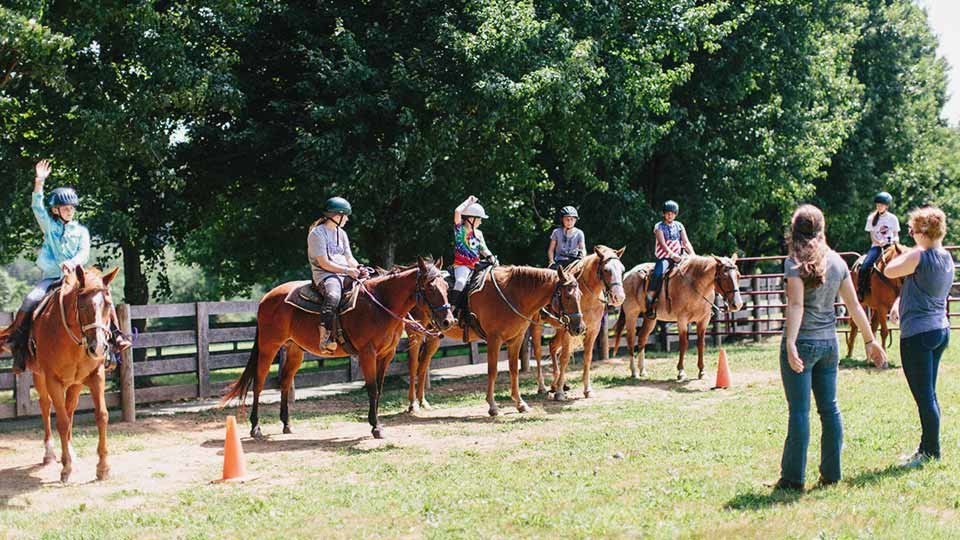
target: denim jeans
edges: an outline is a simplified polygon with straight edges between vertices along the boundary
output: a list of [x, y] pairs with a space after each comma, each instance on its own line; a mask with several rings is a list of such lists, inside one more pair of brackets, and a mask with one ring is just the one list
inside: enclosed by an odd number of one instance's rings
[[922, 435], [918, 451], [929, 456], [940, 458], [939, 434], [940, 426], [940, 409], [936, 394], [936, 383], [940, 359], [949, 342], [949, 329], [938, 329], [914, 335], [900, 340], [901, 362], [909, 387], [917, 405], [922, 427]]
[[781, 344], [780, 360], [781, 374], [789, 411], [788, 431], [781, 462], [781, 478], [799, 484], [804, 484], [810, 424], [809, 419], [811, 389], [815, 400], [822, 427], [820, 473], [824, 481], [833, 482], [841, 479], [841, 452], [843, 437], [842, 421], [837, 401], [837, 383], [839, 356], [839, 347], [836, 339], [823, 340], [798, 340], [796, 344], [799, 356], [804, 361], [804, 371], [798, 374], [790, 368], [787, 356], [785, 339]]
[[651, 293], [658, 294], [663, 281], [663, 277], [668, 271], [672, 261], [669, 259], [658, 259], [655, 264], [648, 288], [648, 292]]
[[879, 246], [872, 246], [867, 252], [861, 265], [859, 274], [858, 275], [858, 284], [859, 290], [863, 291], [869, 288], [869, 274], [873, 271], [873, 267], [877, 260], [882, 256], [883, 248]]

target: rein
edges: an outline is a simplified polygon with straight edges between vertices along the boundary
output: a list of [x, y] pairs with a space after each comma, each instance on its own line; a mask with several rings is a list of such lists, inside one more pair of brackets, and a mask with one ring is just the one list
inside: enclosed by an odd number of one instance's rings
[[[366, 286], [364, 281], [359, 281], [358, 285], [361, 291], [365, 293], [372, 301], [394, 319], [403, 323], [406, 330], [416, 333], [424, 334], [431, 337], [442, 337], [443, 333], [432, 331], [417, 321], [408, 316], [402, 317], [398, 315], [379, 301], [376, 297]], [[419, 304], [422, 286], [420, 284], [420, 278], [422, 273], [418, 268], [417, 281], [417, 301]], [[423, 299], [434, 313], [437, 311], [449, 306], [449, 304], [445, 304], [436, 308], [430, 305], [424, 294]]]
[[[77, 307], [77, 321], [81, 328], [81, 333], [80, 338], [76, 336], [71, 329], [66, 317], [66, 312], [63, 302], [63, 288], [57, 294], [61, 321], [64, 329], [73, 342], [77, 345], [87, 349], [87, 342], [86, 331], [92, 329], [102, 330], [106, 332], [108, 341], [112, 333], [109, 327], [96, 322], [84, 325], [80, 319], [79, 308], [79, 303]], [[88, 349], [87, 354], [90, 355]]]
[[[703, 301], [709, 305], [714, 312], [719, 315], [727, 309], [716, 306], [715, 300], [712, 302], [703, 295], [699, 293], [696, 288], [696, 284], [682, 272], [678, 270], [678, 275], [683, 278]], [[717, 272], [714, 281], [715, 286], [719, 288], [721, 293], [720, 295], [726, 304], [725, 295], [738, 292], [738, 286], [735, 286], [733, 290], [729, 291], [725, 291], [720, 281], [722, 278], [722, 273]]]
[[[559, 305], [560, 316], [550, 312], [548, 309], [542, 307], [541, 312], [545, 314], [550, 318], [561, 324], [564, 328], [568, 328], [571, 321], [571, 316], [562, 312], [562, 304], [559, 300], [561, 283], [558, 283], [554, 290], [551, 300], [551, 308], [556, 301]], [[542, 322], [533, 320], [519, 312], [516, 308], [505, 296], [492, 272], [490, 272], [490, 278], [494, 285], [494, 287], [503, 301], [511, 310], [516, 315], [530, 323], [535, 325], [542, 324]]]

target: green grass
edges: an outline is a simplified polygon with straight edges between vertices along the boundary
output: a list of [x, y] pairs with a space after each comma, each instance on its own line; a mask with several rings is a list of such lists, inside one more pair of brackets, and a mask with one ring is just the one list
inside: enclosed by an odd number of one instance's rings
[[[735, 388], [725, 391], [703, 391], [669, 381], [676, 375], [672, 362], [653, 362], [650, 380], [630, 381], [625, 366], [594, 377], [596, 395], [632, 386], [660, 390], [612, 402], [591, 401], [577, 406], [536, 400], [534, 380], [525, 378], [523, 390], [529, 402], [546, 412], [485, 420], [481, 378], [475, 379], [475, 391], [450, 392], [447, 384], [435, 383], [430, 397], [435, 408], [475, 407], [478, 416], [416, 425], [424, 437], [456, 437], [463, 445], [429, 450], [421, 446], [317, 446], [314, 452], [326, 458], [313, 464], [284, 462], [283, 454], [257, 453], [252, 464], [269, 476], [296, 479], [278, 486], [266, 481], [240, 486], [214, 486], [198, 483], [151, 497], [133, 509], [115, 507], [111, 501], [138, 495], [134, 492], [110, 496], [100, 504], [79, 506], [66, 500], [62, 510], [40, 512], [0, 507], [0, 530], [49, 538], [197, 538], [265, 536], [291, 538], [555, 538], [688, 537], [771, 538], [957, 538], [960, 534], [960, 465], [955, 405], [960, 401], [956, 346], [947, 352], [941, 367], [939, 395], [944, 411], [943, 462], [909, 473], [896, 467], [897, 454], [912, 450], [919, 436], [919, 421], [901, 371], [864, 369], [862, 359], [845, 362], [840, 375], [840, 404], [845, 427], [844, 480], [839, 486], [794, 496], [773, 493], [762, 483], [777, 480], [786, 422], [786, 406], [778, 378], [738, 381], [738, 373], [777, 370], [777, 343], [770, 342], [755, 346], [728, 348]], [[359, 421], [365, 410], [366, 396], [358, 392], [346, 396], [357, 408], [334, 414], [294, 414], [295, 426], [326, 426], [343, 419]], [[385, 426], [403, 423], [404, 389], [394, 382], [383, 404]], [[815, 482], [820, 434], [814, 414], [807, 482]], [[114, 454], [137, 446], [135, 438], [111, 434]], [[78, 429], [79, 448], [96, 444], [93, 429]], [[276, 423], [276, 407], [268, 407], [262, 423]], [[498, 440], [495, 448], [470, 445], [471, 440]], [[506, 386], [501, 378], [499, 401], [507, 406]], [[710, 350], [710, 376], [717, 354]], [[890, 355], [899, 364], [895, 345]]]

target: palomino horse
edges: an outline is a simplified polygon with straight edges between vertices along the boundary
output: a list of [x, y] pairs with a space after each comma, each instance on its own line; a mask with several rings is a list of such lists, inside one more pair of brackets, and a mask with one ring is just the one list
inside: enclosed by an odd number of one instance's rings
[[[694, 322], [697, 326], [698, 379], [704, 376], [704, 350], [706, 329], [714, 308], [715, 296], [718, 292], [733, 312], [744, 307], [739, 288], [740, 275], [736, 265], [736, 254], [732, 258], [695, 256], [685, 258], [670, 277], [669, 288], [658, 298], [657, 320], [645, 318], [639, 334], [637, 357], [633, 353], [633, 338], [637, 318], [646, 308], [645, 295], [648, 278], [634, 268], [624, 277], [624, 285], [627, 295], [615, 328], [615, 338], [612, 356], [618, 348], [620, 335], [625, 325], [628, 330], [628, 345], [630, 349], [630, 365], [632, 377], [639, 378], [646, 375], [644, 358], [647, 339], [658, 321], [677, 322], [680, 343], [677, 380], [685, 380], [684, 359], [688, 346], [688, 324]], [[637, 359], [639, 359], [639, 373], [637, 367]], [[668, 287], [665, 279], [663, 287]]]
[[[883, 271], [889, 261], [903, 252], [903, 248], [898, 242], [886, 248], [871, 274], [870, 281], [870, 287], [861, 304], [865, 307], [870, 308], [871, 320], [871, 330], [875, 333], [879, 326], [881, 333], [881, 346], [886, 349], [888, 337], [892, 344], [892, 334], [887, 325], [887, 319], [892, 307], [900, 293], [903, 282], [902, 278], [891, 279], [884, 276]], [[848, 359], [851, 355], [858, 329], [851, 318], [850, 325], [850, 330], [847, 335]], [[854, 263], [851, 275], [856, 288], [858, 282], [858, 277], [863, 259], [863, 255]]]
[[51, 434], [51, 402], [56, 412], [56, 425], [61, 443], [61, 482], [67, 482], [71, 473], [74, 456], [71, 442], [74, 412], [77, 408], [82, 385], [89, 388], [94, 407], [99, 436], [97, 451], [99, 458], [96, 475], [98, 480], [107, 480], [110, 471], [106, 439], [108, 416], [104, 393], [105, 381], [104, 361], [106, 357], [110, 335], [111, 309], [108, 286], [118, 273], [118, 267], [103, 276], [94, 268], [85, 270], [80, 266], [65, 275], [60, 290], [48, 299], [48, 303], [37, 316], [31, 329], [31, 338], [36, 344], [36, 353], [29, 358], [27, 366], [33, 375], [44, 426], [45, 464], [53, 462], [55, 458]]
[[[442, 261], [432, 265], [420, 257], [416, 266], [391, 270], [387, 275], [370, 279], [357, 286], [363, 287], [355, 308], [341, 316], [341, 325], [350, 343], [356, 349], [369, 399], [368, 420], [375, 438], [383, 438], [383, 430], [378, 417], [378, 407], [386, 373], [406, 323], [413, 322], [405, 318], [415, 305], [423, 304], [430, 310], [432, 322], [440, 328], [448, 328], [455, 323], [447, 298], [447, 285], [441, 273]], [[261, 300], [258, 308], [256, 337], [249, 361], [240, 378], [229, 387], [221, 403], [225, 404], [237, 397], [243, 406], [247, 392], [253, 386], [253, 403], [250, 417], [252, 437], [262, 438], [258, 414], [259, 398], [272, 362], [281, 347], [287, 346], [288, 354], [281, 371], [281, 417], [284, 433], [291, 433], [288, 404], [293, 395], [293, 380], [302, 363], [305, 349], [319, 356], [345, 356], [349, 353], [340, 346], [332, 353], [323, 353], [319, 348], [319, 316], [305, 312], [284, 302], [288, 293], [300, 283], [288, 282], [269, 291]]]
[[[497, 416], [499, 412], [494, 396], [500, 348], [503, 343], [507, 344], [511, 385], [511, 396], [519, 412], [527, 412], [529, 408], [520, 395], [518, 370], [520, 350], [527, 327], [540, 310], [545, 307], [552, 311], [551, 315], [561, 321], [575, 334], [582, 334], [581, 293], [576, 280], [559, 267], [556, 271], [523, 266], [495, 267], [486, 277], [483, 287], [469, 297], [469, 308], [476, 316], [479, 324], [486, 336], [488, 363], [487, 400], [490, 416]], [[426, 379], [432, 357], [439, 347], [441, 338], [412, 334], [409, 338], [409, 358], [410, 384], [408, 395], [410, 412], [429, 407], [424, 394]], [[463, 330], [457, 326], [444, 331], [450, 338], [462, 338]], [[478, 341], [484, 338], [471, 331], [470, 341]]]
[[[583, 396], [589, 398], [591, 394], [590, 373], [594, 343], [599, 334], [601, 320], [606, 314], [606, 302], [616, 307], [621, 305], [625, 298], [623, 282], [624, 267], [620, 259], [625, 249], [615, 250], [599, 244], [594, 249], [594, 253], [567, 267], [567, 271], [576, 277], [583, 296], [581, 304], [584, 324], [586, 331], [583, 344]], [[565, 400], [566, 369], [572, 353], [571, 338], [568, 332], [561, 326], [556, 335], [549, 345], [549, 352], [553, 368], [553, 379], [550, 390], [554, 393], [554, 400]], [[531, 332], [534, 355], [537, 361], [538, 393], [547, 394], [542, 369], [542, 339], [543, 327], [539, 324], [531, 324]], [[555, 321], [544, 316], [545, 321], [552, 325], [556, 325]]]

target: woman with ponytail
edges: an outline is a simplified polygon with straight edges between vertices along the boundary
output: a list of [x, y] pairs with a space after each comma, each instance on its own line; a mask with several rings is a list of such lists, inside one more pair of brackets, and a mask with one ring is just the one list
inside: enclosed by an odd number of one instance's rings
[[859, 303], [849, 271], [843, 259], [827, 245], [824, 230], [824, 215], [813, 205], [802, 205], [794, 212], [787, 238], [789, 255], [785, 262], [787, 303], [786, 326], [781, 345], [780, 362], [782, 380], [789, 409], [788, 430], [781, 463], [781, 475], [776, 488], [801, 491], [804, 487], [806, 458], [809, 441], [809, 419], [811, 390], [815, 399], [822, 426], [820, 473], [819, 485], [836, 484], [841, 478], [842, 423], [836, 397], [839, 351], [836, 330], [836, 314], [834, 303], [838, 293], [859, 328], [864, 329], [863, 336], [868, 357], [879, 367], [886, 363], [885, 351], [874, 340], [867, 317]]

